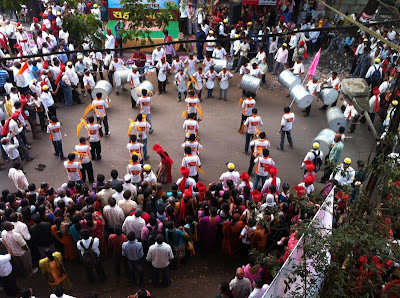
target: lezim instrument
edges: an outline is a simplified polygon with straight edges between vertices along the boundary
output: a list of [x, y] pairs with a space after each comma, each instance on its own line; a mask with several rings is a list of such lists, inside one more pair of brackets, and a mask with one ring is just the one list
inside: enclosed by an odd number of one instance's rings
[[336, 132], [338, 132], [339, 128], [342, 126], [346, 127], [347, 122], [342, 111], [341, 112], [341, 108], [337, 107], [330, 107], [332, 108], [328, 108], [326, 114], [329, 127], [331, 129]]
[[326, 156], [328, 155], [332, 144], [334, 140], [334, 138], [336, 134], [333, 130], [326, 128], [325, 128], [314, 138], [311, 144], [315, 143], [313, 142], [318, 142], [320, 145], [319, 149], [322, 151], [324, 156]]
[[261, 80], [260, 78], [254, 77], [250, 75], [246, 74], [244, 75], [243, 76], [240, 84], [240, 88], [246, 91], [248, 91], [254, 94], [256, 94], [259, 88], [260, 88]]
[[285, 70], [281, 72], [278, 78], [278, 81], [284, 86], [289, 89], [289, 92], [294, 86], [302, 84], [301, 83], [301, 81], [300, 77], [297, 76], [292, 73], [293, 72], [289, 70]]
[[97, 82], [91, 93], [92, 99], [96, 99], [96, 94], [98, 93], [102, 93], [102, 98], [105, 99], [111, 94], [112, 90], [112, 86], [108, 81], [104, 80], [101, 80]]
[[314, 98], [306, 89], [303, 85], [295, 85], [290, 91], [290, 96], [296, 103], [299, 108], [306, 108], [312, 104]]

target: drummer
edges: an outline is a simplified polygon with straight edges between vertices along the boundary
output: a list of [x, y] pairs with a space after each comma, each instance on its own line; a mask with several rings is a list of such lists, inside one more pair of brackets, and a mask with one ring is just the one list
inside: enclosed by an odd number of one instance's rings
[[162, 56], [160, 61], [157, 63], [156, 68], [157, 68], [159, 73], [158, 76], [158, 92], [159, 96], [162, 92], [166, 92], [166, 75], [167, 71], [171, 69], [171, 67], [169, 63], [165, 61], [165, 56]]
[[222, 44], [218, 44], [216, 48], [214, 50], [212, 54], [213, 59], [226, 60], [227, 54], [226, 50], [220, 45]]
[[150, 124], [149, 133], [151, 134], [153, 131], [152, 119], [151, 114], [151, 96], [148, 96], [148, 92], [145, 88], [141, 90], [142, 96], [138, 98], [138, 104], [140, 108], [140, 114], [145, 115], [146, 115], [146, 119], [149, 124]]
[[257, 52], [256, 58], [255, 56], [258, 65], [261, 64], [266, 64], [266, 53], [264, 51], [262, 47], [259, 50], [258, 54]]
[[232, 73], [228, 71], [226, 66], [224, 66], [222, 71], [217, 75], [220, 80], [220, 87], [221, 87], [221, 85], [227, 84], [226, 88], [221, 88], [220, 89], [218, 101], [222, 99], [222, 93], [224, 93], [224, 101], [227, 101], [227, 93], [229, 85], [229, 80], [233, 77]]
[[190, 90], [189, 92], [189, 96], [185, 99], [186, 104], [187, 102], [186, 111], [188, 115], [193, 114], [194, 114], [194, 118], [193, 119], [197, 120], [197, 106], [199, 102], [199, 99], [197, 98], [194, 90]]
[[[340, 84], [340, 80], [338, 77], [338, 76], [337, 72], [332, 72], [332, 76], [327, 80], [325, 80], [322, 84], [321, 89], [330, 88], [332, 88], [338, 91], [339, 91]], [[324, 104], [320, 109], [321, 110], [326, 110], [328, 106]], [[337, 102], [337, 100], [330, 106], [332, 107], [336, 106]]]
[[[131, 89], [131, 90], [139, 86], [140, 82], [140, 78], [144, 76], [144, 74], [142, 75], [140, 75], [138, 71], [138, 68], [135, 64], [132, 68], [132, 72], [129, 73], [127, 79], [128, 83], [129, 82]], [[131, 100], [132, 108], [136, 108], [136, 102], [132, 96], [132, 93], [131, 96]]]
[[188, 55], [190, 56], [184, 61], [185, 66], [187, 64], [188, 71], [188, 75], [190, 76], [194, 74], [196, 71], [196, 65], [199, 61], [194, 57], [192, 53]]
[[[114, 56], [114, 58], [110, 63], [108, 73], [112, 73], [126, 69], [124, 65], [124, 61], [116, 56]], [[116, 82], [115, 81], [116, 90], [116, 94], [119, 95], [120, 90], [121, 86], [116, 84]], [[121, 87], [123, 88], [121, 89], [126, 90], [124, 86]]]
[[202, 67], [198, 67], [198, 70], [193, 76], [196, 82], [194, 87], [197, 91], [198, 99], [199, 97], [200, 102], [202, 102], [202, 97], [203, 79], [205, 78], [205, 74], [203, 71]]
[[[240, 67], [239, 74], [241, 75], [250, 74], [251, 67], [247, 61]], [[246, 90], [242, 90], [242, 96], [244, 97], [246, 92], [244, 91]]]
[[[187, 95], [186, 86], [186, 82], [188, 78], [187, 74], [185, 73], [183, 68], [181, 68], [177, 74], [175, 76], [176, 84], [178, 87], [178, 102], [182, 101], [181, 100], [182, 94], [183, 94], [185, 98], [185, 100]], [[182, 85], [185, 87], [184, 90], [185, 90], [184, 92], [180, 92], [179, 89], [180, 91], [179, 86]]]
[[184, 63], [177, 54], [174, 61], [173, 59], [172, 66], [172, 67], [174, 71], [174, 75], [176, 76], [176, 74], [181, 70], [179, 69], [183, 69], [185, 68], [185, 64]]
[[[250, 75], [257, 78], [261, 78], [263, 83], [265, 83], [265, 73], [260, 69], [256, 63], [253, 63], [251, 68], [250, 71]], [[255, 98], [257, 96], [254, 94], [251, 95]]]
[[[306, 88], [309, 92], [314, 97], [318, 98], [318, 94], [320, 93], [320, 84], [318, 83], [319, 77], [318, 75], [315, 75], [311, 81], [310, 80], [306, 86]], [[310, 113], [312, 104], [311, 104], [304, 110], [302, 111], [306, 113], [305, 117], [308, 117]]]
[[206, 60], [205, 58], [203, 62], [204, 66], [204, 72], [207, 74], [210, 69], [211, 66], [215, 66], [215, 62], [211, 57], [211, 55], [207, 55]]
[[[296, 59], [296, 61], [293, 66], [294, 67], [287, 69], [291, 71], [295, 76], [300, 78], [304, 73], [305, 69], [303, 64], [302, 61], [302, 57], [298, 56]], [[287, 97], [291, 96], [290, 95], [288, 92]]]
[[[207, 83], [206, 82], [207, 92], [208, 92], [207, 95], [206, 99], [212, 97], [212, 94], [214, 86], [214, 81], [217, 76], [217, 72], [214, 70], [214, 66], [210, 66], [210, 68], [208, 72], [206, 73]], [[212, 88], [209, 87], [213, 86], [212, 87]]]

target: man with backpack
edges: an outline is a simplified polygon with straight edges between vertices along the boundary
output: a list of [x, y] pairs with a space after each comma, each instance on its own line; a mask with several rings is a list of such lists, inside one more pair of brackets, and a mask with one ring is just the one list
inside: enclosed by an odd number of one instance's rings
[[97, 237], [91, 237], [88, 229], [82, 229], [79, 233], [82, 238], [83, 239], [77, 242], [77, 247], [80, 251], [82, 255], [82, 261], [86, 268], [89, 281], [94, 283], [93, 267], [96, 271], [100, 280], [103, 281], [106, 279], [106, 276], [100, 259], [99, 240]]
[[[312, 148], [306, 155], [301, 166], [301, 168], [304, 168], [306, 163], [308, 160], [313, 162], [315, 166], [315, 172], [319, 171], [322, 165], [322, 162], [323, 154], [321, 150], [319, 150], [320, 145], [318, 142], [314, 142], [312, 146]], [[306, 169], [305, 172], [306, 174]]]
[[367, 80], [368, 84], [372, 86], [372, 88], [378, 86], [378, 88], [382, 78], [382, 67], [380, 66], [380, 62], [381, 62], [380, 58], [376, 58], [375, 60], [375, 64], [369, 67], [369, 68], [366, 74], [365, 79]]
[[152, 215], [149, 220], [149, 223], [142, 229], [141, 234], [141, 238], [145, 252], [147, 252], [150, 246], [156, 243], [156, 238], [158, 234], [162, 233], [163, 228], [163, 224]]
[[334, 144], [329, 154], [328, 158], [326, 162], [327, 164], [325, 168], [324, 174], [320, 181], [320, 183], [324, 183], [328, 180], [332, 173], [334, 168], [339, 162], [340, 161], [344, 146], [343, 142], [341, 141], [341, 137], [340, 135], [336, 135], [334, 139]]

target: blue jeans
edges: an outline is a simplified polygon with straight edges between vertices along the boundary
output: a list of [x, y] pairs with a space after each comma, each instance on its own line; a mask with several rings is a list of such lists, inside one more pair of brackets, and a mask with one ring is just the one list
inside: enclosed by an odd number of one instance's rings
[[150, 127], [149, 132], [152, 132], [153, 130], [152, 122], [152, 118], [151, 114], [147, 114], [149, 115], [146, 115], [146, 118], [147, 122], [151, 125], [151, 129]]
[[257, 174], [255, 174], [255, 176], [253, 188], [256, 189], [258, 185], [258, 183], [261, 177], [262, 181], [262, 186], [264, 185], [265, 181], [266, 181], [268, 176], [261, 176]]
[[185, 92], [178, 92], [178, 99], [181, 100], [182, 96], [183, 93], [185, 100], [187, 96], [187, 94], [186, 90]]
[[60, 156], [61, 159], [65, 158], [64, 157], [62, 145], [62, 141], [60, 140], [58, 141], [52, 141], [55, 151], [56, 155]]
[[220, 88], [219, 97], [220, 98], [222, 98], [222, 94], [224, 93], [223, 97], [225, 101], [227, 98], [227, 93], [228, 89], [223, 89], [225, 90], [221, 89]]
[[143, 139], [142, 139], [141, 143], [145, 146], [143, 146], [143, 150], [144, 158], [148, 159], [146, 158], [148, 158], [147, 151], [147, 138]]
[[152, 281], [154, 285], [158, 285], [159, 283], [159, 277], [160, 271], [162, 272], [163, 280], [163, 285], [165, 286], [169, 286], [170, 284], [169, 266], [168, 266], [164, 268], [155, 268], [153, 265], [152, 267]]
[[254, 135], [255, 134], [249, 134], [247, 131], [246, 133], [245, 148], [246, 149], [244, 149], [247, 154], [248, 152], [248, 150], [251, 139], [253, 139]]
[[213, 89], [207, 89], [208, 95], [208, 97], [212, 97], [212, 93]]
[[144, 283], [143, 266], [143, 259], [135, 260], [129, 260], [128, 258], [128, 262], [129, 272], [130, 278], [133, 283], [136, 284], [136, 276], [135, 271], [137, 271], [138, 276], [139, 284], [143, 284]]
[[63, 93], [64, 97], [65, 105], [70, 106], [74, 105], [73, 104], [72, 94], [72, 90], [71, 87], [66, 84], [62, 82], [60, 82], [60, 86], [61, 85], [63, 89]]
[[[141, 67], [139, 67], [138, 70], [140, 75], [144, 74], [145, 70], [143, 66], [143, 68]], [[145, 75], [144, 77], [140, 77], [139, 79], [141, 83], [142, 82], [146, 80], [146, 79]]]
[[290, 147], [293, 147], [293, 143], [291, 135], [291, 131], [286, 131], [282, 130], [281, 133], [281, 137], [280, 148], [283, 149], [284, 147], [285, 133], [287, 136], [287, 137]]

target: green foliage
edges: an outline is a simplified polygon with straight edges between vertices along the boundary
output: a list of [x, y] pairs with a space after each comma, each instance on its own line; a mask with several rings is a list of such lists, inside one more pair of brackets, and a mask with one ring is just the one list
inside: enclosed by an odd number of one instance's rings
[[175, 2], [164, 2], [166, 9], [159, 9], [154, 8], [156, 0], [147, 0], [147, 4], [143, 4], [141, 0], [122, 0], [123, 7], [123, 11], [129, 15], [127, 20], [128, 22], [128, 30], [121, 30], [121, 35], [124, 41], [131, 40], [141, 41], [141, 44], [145, 44], [147, 40], [152, 43], [150, 36], [151, 32], [148, 28], [157, 27], [161, 30], [172, 20], [176, 18], [174, 13], [178, 8]]
[[70, 40], [72, 40], [78, 45], [82, 45], [85, 41], [92, 42], [94, 48], [102, 48], [102, 41], [105, 37], [101, 30], [102, 24], [100, 20], [96, 19], [94, 15], [90, 14], [77, 14], [73, 15], [69, 14], [63, 19], [63, 25], [70, 35]]
[[6, 11], [10, 10], [14, 10], [20, 11], [21, 9], [21, 5], [23, 4], [27, 4], [28, 0], [1, 0], [0, 3], [0, 8]]

